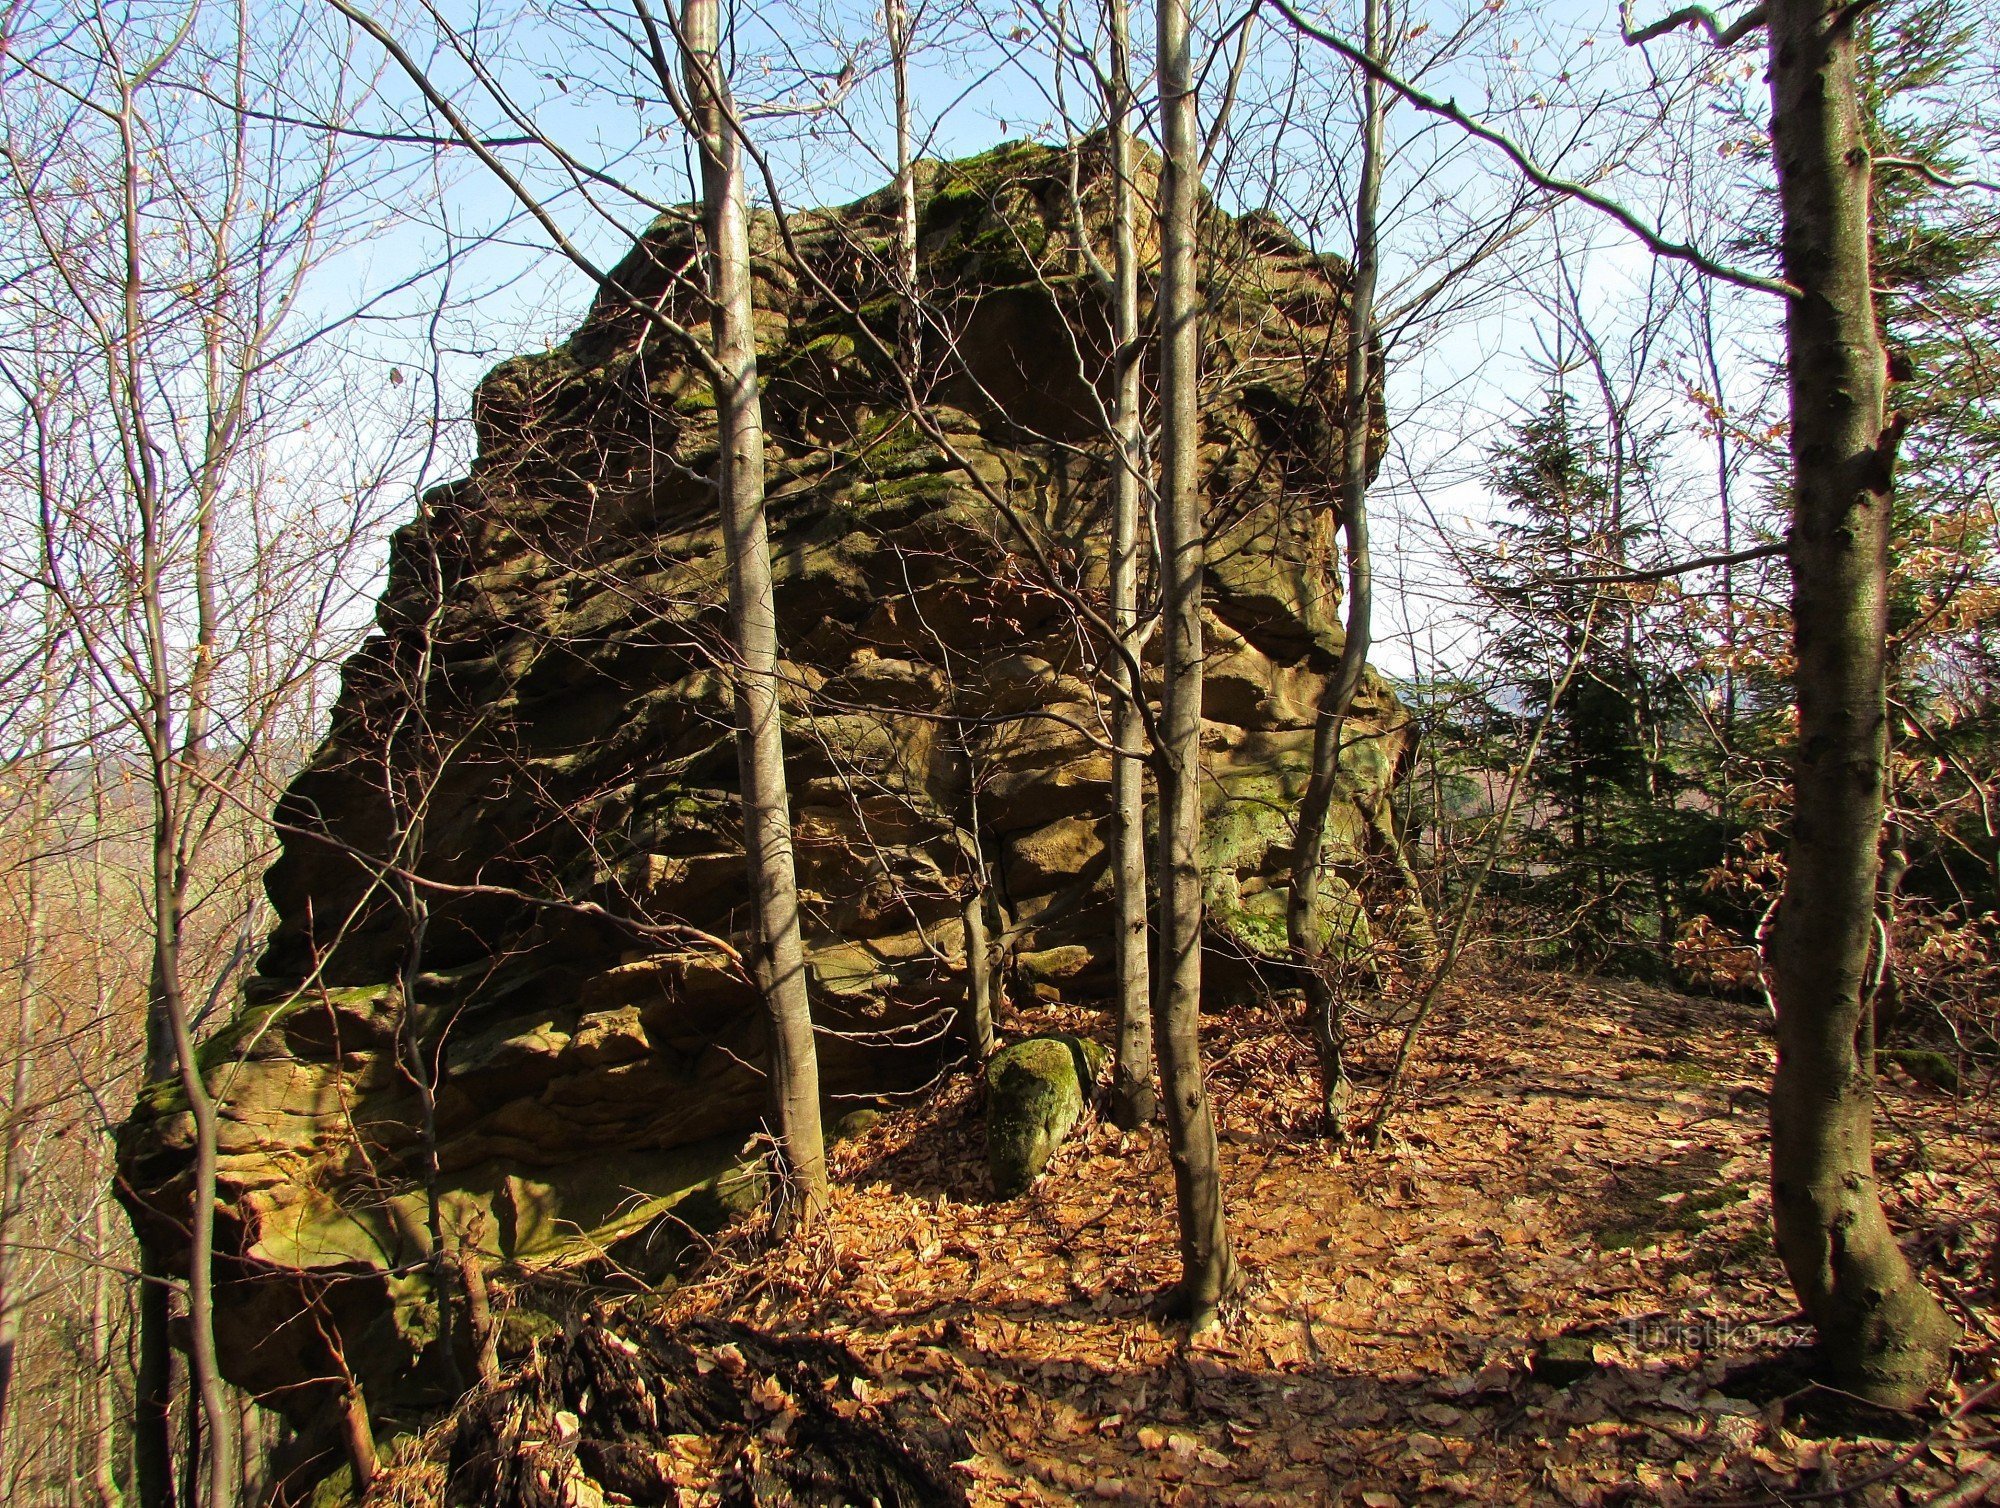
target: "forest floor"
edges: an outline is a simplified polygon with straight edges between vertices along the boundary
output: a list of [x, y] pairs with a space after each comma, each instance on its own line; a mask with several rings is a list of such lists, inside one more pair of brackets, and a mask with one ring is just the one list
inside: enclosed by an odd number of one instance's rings
[[[1312, 1052], [1274, 1012], [1205, 1022], [1232, 1231], [1247, 1282], [1218, 1330], [1192, 1341], [1152, 1311], [1178, 1267], [1164, 1138], [1087, 1120], [1026, 1196], [989, 1200], [976, 1086], [964, 1077], [836, 1150], [836, 1212], [822, 1242], [719, 1259], [666, 1306], [672, 1318], [729, 1317], [770, 1333], [812, 1333], [849, 1349], [874, 1380], [852, 1385], [868, 1417], [893, 1429], [941, 1431], [974, 1503], [1704, 1503], [1974, 1503], [2000, 1490], [1995, 1257], [2000, 1215], [1992, 1105], [1884, 1078], [1879, 1159], [1890, 1219], [1967, 1335], [1958, 1380], [1922, 1417], [1860, 1411], [1803, 1377], [1800, 1318], [1768, 1237], [1765, 1104], [1772, 1050], [1762, 1009], [1577, 976], [1503, 972], [1455, 985], [1432, 1021], [1384, 1147], [1335, 1151], [1313, 1133]], [[1536, 1378], [1536, 1350], [1554, 1336], [1581, 1341], [1583, 1376], [1564, 1387]], [[1102, 1018], [1047, 1007], [1011, 1021], [1015, 1030], [1102, 1028]], [[1381, 1078], [1363, 1053], [1359, 1105]]]

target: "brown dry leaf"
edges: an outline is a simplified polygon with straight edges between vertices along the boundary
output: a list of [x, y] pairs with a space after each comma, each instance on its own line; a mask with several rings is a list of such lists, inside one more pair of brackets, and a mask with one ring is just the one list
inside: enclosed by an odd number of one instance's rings
[[[1726, 1096], [1770, 1058], [1756, 1008], [1519, 972], [1453, 981], [1415, 1063], [1392, 1151], [1329, 1156], [1315, 1134], [1311, 1043], [1270, 1007], [1237, 1010], [1203, 1021], [1219, 1118], [1231, 1132], [1222, 1161], [1238, 1252], [1253, 1284], [1222, 1335], [1186, 1350], [1141, 1311], [1179, 1273], [1170, 1175], [1160, 1138], [1089, 1124], [1026, 1197], [989, 1205], [976, 1086], [966, 1077], [837, 1151], [836, 1275], [768, 1253], [745, 1261], [738, 1291], [758, 1289], [773, 1327], [839, 1338], [883, 1381], [849, 1388], [879, 1421], [963, 1430], [977, 1451], [960, 1471], [975, 1504], [1101, 1501], [1311, 1503], [1340, 1490], [1374, 1508], [1432, 1495], [1471, 1502], [1600, 1503], [1612, 1491], [1748, 1493], [1751, 1449], [1764, 1433], [1757, 1406], [1713, 1391], [1729, 1366], [1760, 1356], [1756, 1339], [1705, 1350], [1672, 1335], [1627, 1341], [1621, 1322], [1642, 1315], [1690, 1316], [1689, 1332], [1753, 1335], [1791, 1302], [1756, 1235], [1769, 1215], [1761, 1195], [1722, 1205], [1691, 1230], [1685, 1213], [1723, 1184], [1757, 1185], [1768, 1151], [1758, 1117], [1730, 1113]], [[2000, 1231], [1986, 1160], [1994, 1127], [1974, 1114], [1885, 1085], [1899, 1119], [1922, 1133], [1936, 1171], [1922, 1180], [1890, 1176], [1895, 1218], [1916, 1235], [1959, 1221], [1967, 1298]], [[1556, 1393], [1527, 1375], [1526, 1353], [1557, 1333], [1598, 1340], [1610, 1382]], [[1011, 1029], [1101, 1031], [1095, 1014], [1037, 1004]], [[727, 1302], [729, 1287], [691, 1285], [673, 1303], [686, 1313]], [[1711, 1090], [1659, 1071], [1668, 1029], [1678, 1062], [1711, 1076]], [[1911, 1496], [1943, 1491], [1951, 1466], [1918, 1462]], [[1639, 1186], [1633, 1169], [1677, 1169], [1685, 1184]], [[1378, 1072], [1377, 1045], [1361, 1044], [1356, 1071]]]
[[793, 1401], [789, 1393], [774, 1377], [761, 1377], [749, 1388], [747, 1396], [749, 1401], [766, 1413], [780, 1413], [790, 1409]]

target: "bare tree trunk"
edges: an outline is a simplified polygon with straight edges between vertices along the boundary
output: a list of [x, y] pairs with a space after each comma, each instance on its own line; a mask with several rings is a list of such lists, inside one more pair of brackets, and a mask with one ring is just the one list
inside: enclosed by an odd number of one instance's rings
[[252, 1503], [256, 1501], [257, 1491], [265, 1461], [267, 1442], [263, 1416], [253, 1396], [246, 1392], [234, 1392], [237, 1418], [236, 1452], [239, 1502]]
[[134, 1461], [135, 1485], [141, 1508], [174, 1508], [176, 1500], [172, 1469], [171, 1428], [172, 1368], [169, 1343], [170, 1295], [167, 1276], [150, 1244], [141, 1241], [141, 1277], [137, 1298], [138, 1358], [134, 1382]]
[[[19, 1332], [20, 1299], [16, 1287], [14, 1248], [21, 1238], [23, 1196], [28, 1179], [23, 1119], [27, 1113], [31, 1084], [30, 1044], [35, 1040], [34, 1020], [43, 934], [43, 898], [38, 855], [31, 852], [24, 863], [25, 923], [16, 983], [16, 1014], [11, 1075], [4, 1130], [0, 1135], [0, 1462], [8, 1456], [13, 1434], [10, 1404]], [[41, 802], [38, 794], [30, 803], [29, 843], [42, 842]], [[48, 772], [31, 770], [28, 778], [41, 790], [40, 776]]]
[[[6, 1111], [6, 1168], [0, 1171], [0, 1463], [13, 1453], [8, 1450], [14, 1434], [7, 1400], [14, 1389], [14, 1355], [20, 1343], [20, 1296], [14, 1292], [14, 1242], [20, 1241], [20, 1217], [26, 1168], [21, 1168], [24, 1149], [20, 1143], [20, 1119], [28, 1101], [28, 1038], [21, 1036], [14, 1043], [14, 1087]], [[32, 989], [32, 963], [22, 969], [22, 995]], [[26, 1026], [26, 1009], [24, 1005], [21, 1022]]]
[[[154, 790], [151, 891], [153, 945], [148, 1010], [163, 1026], [194, 1129], [195, 1153], [191, 1176], [187, 1290], [190, 1388], [207, 1422], [208, 1497], [212, 1508], [222, 1508], [234, 1500], [233, 1422], [227, 1410], [215, 1347], [213, 1315], [214, 1204], [217, 1175], [217, 1113], [201, 1072], [181, 970], [187, 882], [181, 852], [181, 814], [175, 797], [184, 777], [191, 779], [199, 750], [192, 744], [176, 753], [171, 713], [172, 691], [165, 677], [170, 651], [165, 621], [163, 587], [155, 564], [154, 527], [149, 521], [142, 603], [155, 676], [148, 688], [151, 715], [149, 756]], [[198, 1433], [190, 1419], [190, 1450]]]
[[921, 314], [917, 299], [917, 212], [914, 170], [914, 140], [909, 69], [912, 35], [908, 0], [885, 0], [884, 19], [891, 66], [895, 130], [895, 186], [897, 209], [898, 355], [913, 376], [921, 359]]
[[1882, 1212], [1873, 1166], [1874, 1041], [1864, 992], [1873, 937], [1886, 756], [1886, 589], [1893, 467], [1901, 423], [1885, 421], [1886, 364], [1870, 282], [1869, 219], [1871, 168], [1857, 97], [1853, 8], [1827, 0], [1773, 0], [1768, 9], [1773, 148], [1782, 210], [1782, 267], [1793, 288], [1786, 321], [1791, 423], [1793, 604], [1798, 732], [1793, 762], [1793, 815], [1784, 893], [1769, 946], [1779, 1053], [1771, 1103], [1773, 1203], [1777, 1245], [1803, 1307], [1817, 1328], [1823, 1362], [1837, 1385], [1882, 1404], [1910, 1408], [1943, 1379], [1956, 1330], [1912, 1272]]
[[963, 902], [963, 917], [969, 1014], [968, 1045], [976, 1064], [982, 1064], [993, 1054], [996, 1044], [994, 1021], [994, 958], [987, 912], [987, 892], [982, 882], [967, 892]]
[[1112, 548], [1109, 585], [1111, 618], [1126, 653], [1113, 662], [1122, 690], [1115, 700], [1112, 784], [1112, 849], [1117, 987], [1117, 1041], [1112, 1093], [1113, 1119], [1129, 1130], [1150, 1122], [1156, 1112], [1147, 929], [1147, 883], [1143, 801], [1144, 762], [1137, 756], [1146, 739], [1138, 700], [1145, 692], [1136, 671], [1143, 645], [1138, 604], [1144, 469], [1136, 219], [1130, 132], [1131, 109], [1129, 19], [1125, 0], [1106, 0], [1112, 53], [1105, 97], [1113, 190], [1113, 320], [1115, 393], [1113, 413]]
[[[211, 682], [214, 650], [213, 573], [207, 560], [197, 560], [197, 632], [184, 726], [175, 730], [176, 697], [170, 668], [177, 648], [167, 623], [168, 553], [157, 445], [148, 418], [149, 392], [140, 332], [146, 328], [140, 145], [131, 80], [120, 80], [121, 109], [116, 119], [121, 145], [122, 319], [127, 334], [115, 379], [135, 430], [128, 469], [140, 524], [137, 597], [146, 651], [137, 722], [146, 747], [152, 799], [148, 900], [153, 933], [148, 1005], [149, 1069], [177, 1073], [195, 1129], [195, 1155], [191, 1178], [187, 1290], [190, 1388], [208, 1420], [210, 1508], [232, 1502], [234, 1470], [213, 1332], [212, 1264], [217, 1156], [215, 1107], [201, 1075], [181, 972], [186, 893], [180, 792], [198, 787], [197, 771], [207, 724], [206, 690]], [[204, 483], [196, 528], [197, 556], [213, 552], [212, 490]], [[229, 438], [218, 427], [212, 402], [203, 447], [208, 455]], [[165, 1345], [163, 1295], [153, 1345]], [[212, 357], [212, 335], [203, 350]]]
[[[190, 1386], [207, 1416], [211, 1434], [225, 1434], [222, 1392], [214, 1346], [212, 1268], [217, 1160], [215, 1106], [202, 1078], [184, 998], [178, 983], [179, 930], [173, 883], [156, 864], [155, 879], [156, 908], [151, 1008], [163, 1018], [174, 1052], [176, 1070], [194, 1125], [195, 1155], [192, 1172], [187, 1291]], [[229, 1502], [228, 1475], [210, 1483], [216, 1504]], [[227, 1445], [211, 1452], [212, 1458], [227, 1456]], [[157, 846], [168, 852], [167, 873], [171, 873], [170, 847], [163, 843]]]
[[778, 691], [778, 643], [765, 506], [765, 452], [755, 339], [743, 155], [721, 62], [718, 0], [685, 0], [682, 17], [685, 72], [701, 155], [714, 354], [722, 374], [714, 382], [720, 446], [717, 481], [729, 582], [729, 606], [736, 657], [735, 696], [745, 835], [759, 927], [755, 972], [769, 1012], [771, 1078], [783, 1155], [797, 1195], [796, 1219], [807, 1226], [819, 1219], [828, 1199], [816, 1056], [801, 935]]
[[[117, 1479], [118, 1415], [115, 1376], [112, 1252], [108, 1213], [116, 1167], [105, 1142], [98, 1141], [97, 1199], [93, 1205], [90, 1290], [90, 1480], [96, 1508], [124, 1508], [125, 1497]], [[107, 931], [106, 889], [109, 858], [105, 852], [106, 814], [105, 768], [93, 744], [84, 745], [91, 772], [91, 843], [87, 853], [90, 878], [90, 922], [100, 949]], [[96, 1019], [111, 1020], [111, 991], [100, 950], [93, 970]], [[139, 1365], [133, 1368], [135, 1401], [142, 1396], [145, 1359], [142, 1336]], [[135, 1420], [134, 1477], [139, 1477], [139, 1439]], [[98, 721], [93, 707], [88, 725], [94, 730]], [[142, 1304], [147, 1283], [137, 1285]]]
[[[172, 1287], [165, 1265], [143, 1233], [138, 1233], [141, 1275], [137, 1296], [138, 1357], [134, 1383], [134, 1482], [141, 1508], [175, 1508], [177, 1497], [173, 1472], [172, 1427], [173, 1367], [170, 1337]], [[162, 1081], [174, 1073], [173, 1047], [162, 1013], [150, 999], [146, 1025], [146, 1080]], [[101, 805], [98, 831], [103, 832]]]
[[12, 1434], [7, 1406], [12, 1387], [19, 1330], [19, 1301], [13, 1290], [12, 1243], [17, 1239], [20, 1208], [18, 1163], [20, 1155], [16, 1125], [23, 1101], [19, 1092], [25, 1084], [26, 1046], [17, 1046], [14, 1079], [16, 1097], [9, 1106], [4, 1190], [0, 1190], [0, 1463], [8, 1457]]
[[[1311, 771], [1297, 816], [1287, 914], [1288, 943], [1298, 964], [1321, 1067], [1322, 1107], [1327, 1134], [1336, 1141], [1344, 1138], [1343, 1116], [1352, 1094], [1345, 1068], [1343, 1004], [1324, 957], [1319, 896], [1321, 872], [1345, 726], [1366, 665], [1372, 637], [1372, 568], [1368, 531], [1368, 448], [1372, 417], [1370, 360], [1377, 267], [1377, 219], [1384, 110], [1380, 87], [1372, 72], [1362, 75], [1363, 151], [1355, 208], [1352, 289], [1349, 305], [1342, 421], [1340, 523], [1345, 537], [1348, 583], [1346, 634], [1340, 658], [1317, 714]], [[1368, 57], [1377, 58], [1380, 45], [1381, 0], [1366, 0], [1363, 43]]]
[[[116, 1478], [116, 1438], [113, 1382], [112, 1321], [110, 1295], [111, 1275], [108, 1269], [109, 1236], [106, 1217], [106, 1195], [101, 1193], [93, 1208], [93, 1244], [90, 1276], [88, 1414], [89, 1480], [97, 1508], [123, 1508], [124, 1499]], [[100, 1191], [106, 1184], [100, 1177]]]
[[367, 1406], [360, 1383], [350, 1378], [341, 1397], [340, 1406], [340, 1429], [356, 1491], [363, 1491], [372, 1483], [379, 1470], [379, 1460]]
[[917, 217], [914, 175], [914, 143], [909, 74], [911, 27], [908, 0], [887, 0], [885, 14], [888, 46], [891, 60], [895, 121], [895, 184], [898, 206], [898, 269], [910, 330], [905, 333], [905, 356], [914, 356], [915, 328], [914, 302], [917, 276]]
[[201, 1469], [204, 1460], [202, 1398], [198, 1389], [191, 1385], [183, 1395], [183, 1434], [180, 1467], [180, 1489], [183, 1501], [190, 1508], [202, 1508]]
[[1177, 1300], [1196, 1330], [1215, 1323], [1217, 1303], [1239, 1282], [1223, 1209], [1217, 1136], [1203, 1077], [1199, 1040], [1203, 916], [1201, 751], [1203, 666], [1202, 596], [1205, 549], [1199, 470], [1199, 375], [1201, 294], [1196, 273], [1200, 150], [1187, 0], [1160, 0], [1158, 9], [1160, 110], [1166, 146], [1161, 186], [1162, 271], [1158, 300], [1161, 340], [1162, 457], [1158, 518], [1163, 595], [1165, 671], [1159, 756], [1159, 963], [1153, 1005], [1162, 1090], [1165, 1096], [1184, 1267]]
[[[148, 687], [151, 721], [148, 729], [153, 790], [151, 894], [153, 944], [148, 1012], [165, 1036], [194, 1128], [194, 1160], [191, 1172], [187, 1294], [190, 1389], [207, 1421], [209, 1500], [217, 1508], [234, 1501], [233, 1429], [227, 1413], [214, 1340], [213, 1309], [214, 1208], [217, 1171], [217, 1114], [201, 1070], [181, 972], [186, 880], [180, 847], [181, 815], [176, 797], [183, 775], [175, 765], [184, 762], [191, 778], [195, 749], [175, 750], [171, 713], [172, 691], [165, 678], [170, 649], [164, 617], [163, 587], [154, 564], [153, 527], [149, 522], [142, 604], [156, 677]], [[190, 1450], [199, 1433], [190, 1420]]]
[[467, 1321], [475, 1349], [477, 1374], [482, 1385], [491, 1388], [500, 1381], [497, 1328], [492, 1315], [489, 1290], [477, 1245], [484, 1227], [482, 1222], [473, 1226], [456, 1239], [456, 1258], [467, 1302]]

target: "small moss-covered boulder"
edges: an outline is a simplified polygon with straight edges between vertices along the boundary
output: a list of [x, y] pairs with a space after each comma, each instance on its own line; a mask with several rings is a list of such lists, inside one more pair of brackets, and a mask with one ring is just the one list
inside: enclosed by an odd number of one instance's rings
[[1026, 1190], [1079, 1119], [1107, 1055], [1101, 1044], [1071, 1035], [1028, 1038], [1003, 1048], [990, 1059], [986, 1069], [988, 1161], [994, 1193], [1008, 1199]]
[[1925, 1088], [1956, 1096], [1961, 1091], [1961, 1080], [1956, 1060], [1944, 1053], [1926, 1048], [1891, 1048], [1881, 1054], [1881, 1060], [1899, 1067]]

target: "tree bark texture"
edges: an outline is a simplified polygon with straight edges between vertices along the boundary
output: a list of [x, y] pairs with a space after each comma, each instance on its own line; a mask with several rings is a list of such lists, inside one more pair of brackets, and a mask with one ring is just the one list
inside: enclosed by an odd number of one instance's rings
[[1156, 1114], [1147, 927], [1148, 900], [1144, 824], [1144, 765], [1136, 754], [1146, 740], [1138, 700], [1145, 692], [1134, 672], [1144, 646], [1139, 613], [1144, 455], [1141, 415], [1140, 325], [1135, 197], [1131, 175], [1129, 17], [1125, 0], [1106, 0], [1112, 52], [1105, 98], [1113, 185], [1113, 315], [1115, 392], [1112, 419], [1112, 549], [1109, 581], [1111, 618], [1125, 653], [1112, 658], [1121, 689], [1115, 698], [1112, 815], [1117, 1028], [1111, 1112], [1117, 1125], [1129, 1130], [1150, 1122]]
[[[0, 1144], [0, 1464], [5, 1464], [13, 1438], [11, 1405], [22, 1306], [17, 1287], [16, 1245], [21, 1241], [25, 1194], [30, 1176], [23, 1119], [28, 1112], [31, 1092], [30, 1044], [36, 1040], [36, 1008], [44, 930], [40, 857], [32, 852], [21, 866], [20, 886], [25, 893], [25, 926], [17, 968], [13, 1060]], [[40, 842], [43, 814], [39, 783], [30, 802], [29, 823], [33, 841]]]
[[968, 1003], [967, 1046], [976, 1064], [983, 1064], [995, 1051], [995, 966], [988, 919], [988, 895], [983, 883], [967, 892], [963, 904], [963, 918]]
[[[1372, 568], [1368, 530], [1368, 458], [1374, 294], [1377, 277], [1376, 221], [1383, 131], [1383, 105], [1378, 80], [1365, 72], [1362, 79], [1363, 149], [1354, 220], [1353, 286], [1349, 307], [1341, 426], [1340, 519], [1347, 561], [1348, 597], [1343, 651], [1317, 711], [1311, 770], [1297, 816], [1287, 913], [1288, 944], [1298, 964], [1321, 1070], [1322, 1110], [1328, 1135], [1340, 1139], [1351, 1088], [1344, 1066], [1344, 1021], [1339, 988], [1330, 976], [1321, 937], [1320, 878], [1346, 723], [1365, 668], [1372, 637]], [[1367, 0], [1364, 47], [1372, 59], [1379, 50], [1381, 0]]]
[[793, 1213], [803, 1225], [815, 1222], [827, 1202], [827, 1179], [816, 1056], [802, 943], [779, 701], [777, 625], [765, 507], [765, 446], [754, 331], [746, 185], [742, 152], [723, 71], [718, 0], [686, 0], [682, 15], [686, 76], [701, 160], [714, 357], [723, 374], [714, 381], [720, 451], [717, 472], [735, 667], [735, 707], [746, 846], [759, 926], [754, 971], [769, 1014], [771, 1080], [783, 1157], [796, 1200]]
[[140, 1508], [174, 1508], [176, 1497], [172, 1467], [171, 1430], [172, 1369], [169, 1339], [170, 1291], [164, 1266], [150, 1244], [140, 1241], [141, 1277], [137, 1292], [138, 1357], [134, 1388], [133, 1453], [135, 1488]]
[[1837, 1385], [1884, 1405], [1911, 1407], [1944, 1377], [1955, 1328], [1914, 1276], [1885, 1219], [1874, 1174], [1872, 1139], [1874, 1047], [1865, 990], [1873, 938], [1886, 757], [1886, 591], [1893, 467], [1900, 425], [1885, 418], [1887, 371], [1870, 281], [1869, 220], [1871, 165], [1862, 130], [1852, 20], [1834, 0], [1772, 0], [1768, 18], [1773, 142], [1782, 213], [1782, 271], [1793, 287], [1786, 319], [1791, 424], [1793, 609], [1798, 730], [1792, 770], [1794, 804], [1784, 893], [1768, 948], [1779, 1051], [1771, 1105], [1773, 1203], [1777, 1245], [1803, 1307], [1818, 1330], [1823, 1365]]
[[[107, 1267], [111, 1249], [105, 1201], [108, 1195], [99, 1198], [92, 1210], [94, 1244], [89, 1278], [90, 1314], [88, 1398], [89, 1476], [95, 1508], [123, 1508], [124, 1498], [116, 1476], [117, 1444], [114, 1368], [118, 1365], [113, 1346], [112, 1275]], [[108, 1187], [108, 1172], [99, 1186]]]
[[1153, 997], [1154, 1025], [1176, 1191], [1183, 1269], [1178, 1300], [1196, 1330], [1214, 1323], [1217, 1304], [1238, 1282], [1222, 1201], [1217, 1135], [1205, 1086], [1199, 1044], [1203, 915], [1201, 751], [1203, 672], [1202, 598], [1205, 551], [1199, 472], [1199, 357], [1201, 298], [1197, 277], [1200, 149], [1187, 0], [1160, 0], [1158, 10], [1160, 111], [1165, 145], [1160, 212], [1162, 263], [1157, 312], [1160, 324], [1162, 425], [1158, 528], [1163, 594], [1164, 681], [1159, 757], [1158, 958]]

